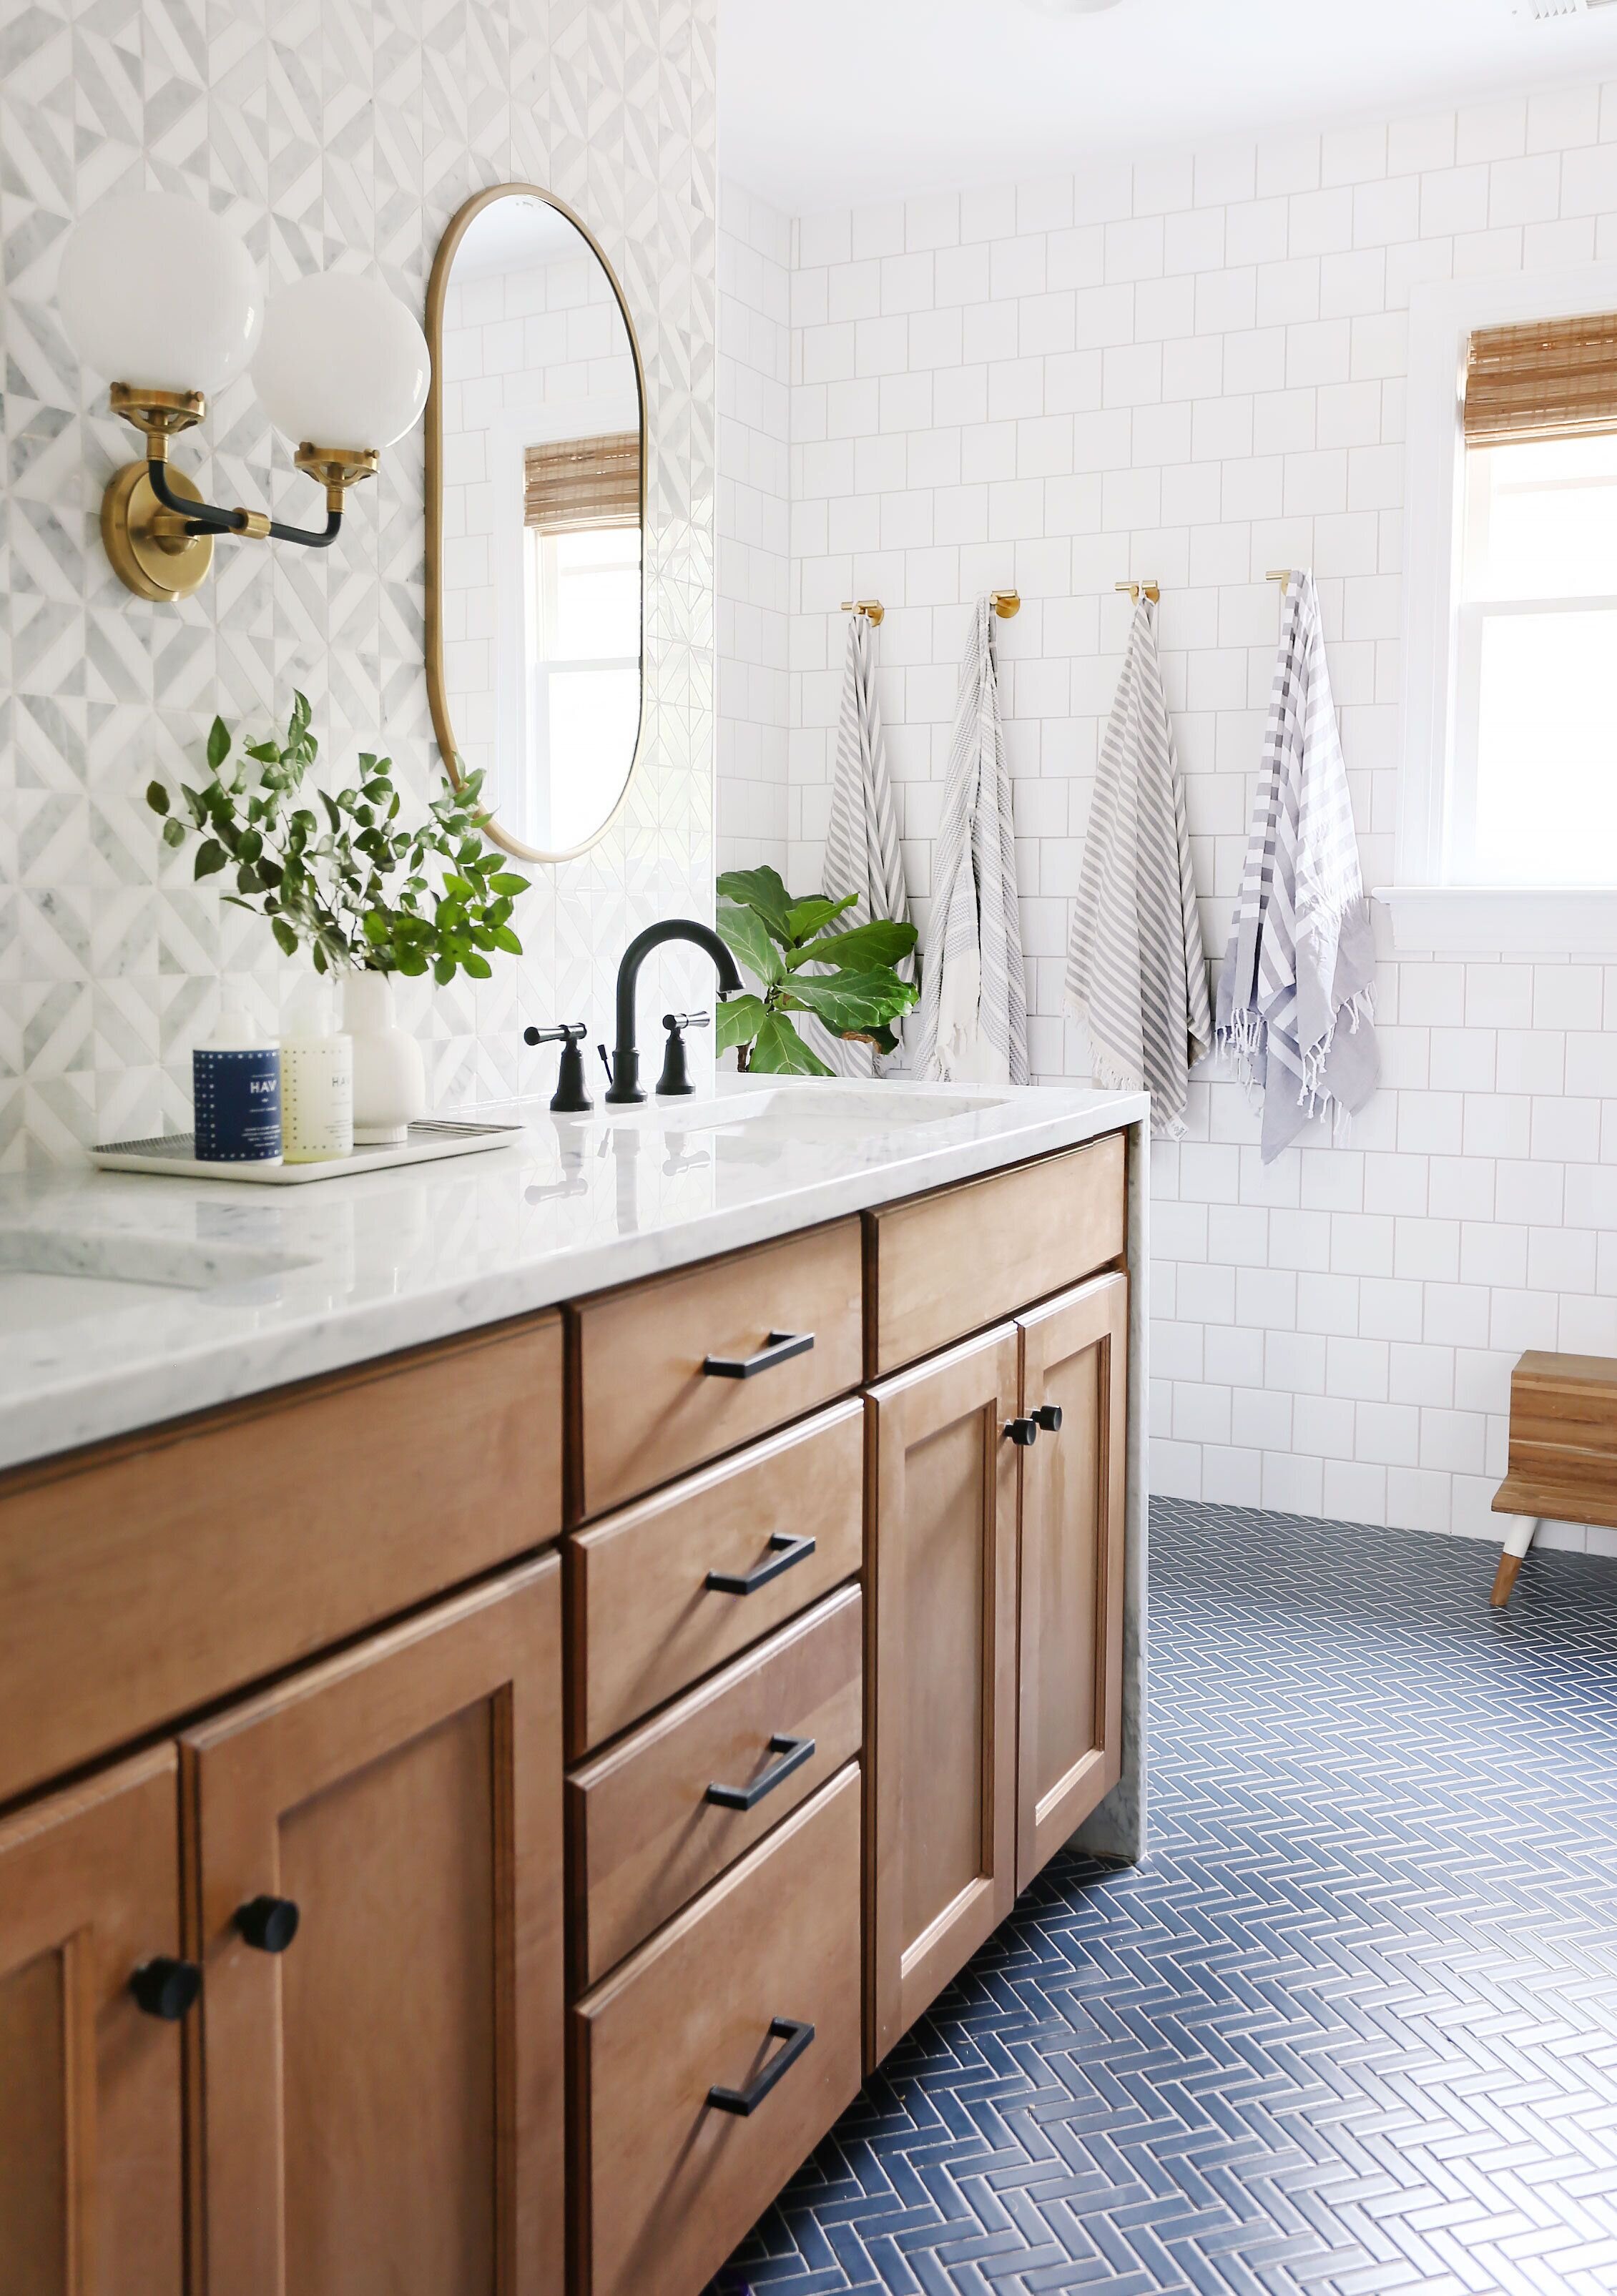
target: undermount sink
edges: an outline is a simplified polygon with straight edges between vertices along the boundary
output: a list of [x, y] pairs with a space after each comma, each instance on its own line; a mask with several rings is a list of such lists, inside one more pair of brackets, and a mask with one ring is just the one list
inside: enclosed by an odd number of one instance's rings
[[0, 1330], [12, 1332], [53, 1328], [173, 1300], [176, 1292], [197, 1294], [262, 1280], [307, 1263], [279, 1253], [244, 1246], [207, 1244], [106, 1231], [23, 1227], [0, 1228]]
[[[808, 1080], [767, 1086], [746, 1087], [684, 1103], [673, 1098], [650, 1100], [646, 1107], [661, 1128], [669, 1130], [720, 1130], [735, 1125], [763, 1126], [772, 1131], [800, 1138], [848, 1140], [939, 1124], [1005, 1105], [1005, 1096], [989, 1093], [949, 1092], [883, 1082], [859, 1083]], [[614, 1108], [603, 1112], [614, 1121], [623, 1111]]]

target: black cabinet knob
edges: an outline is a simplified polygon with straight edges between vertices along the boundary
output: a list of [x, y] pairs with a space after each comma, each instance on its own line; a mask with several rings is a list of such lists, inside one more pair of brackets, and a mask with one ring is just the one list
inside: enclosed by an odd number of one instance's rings
[[1035, 1409], [1031, 1415], [1040, 1429], [1052, 1433], [1059, 1432], [1063, 1423], [1063, 1407], [1053, 1405], [1044, 1405]]
[[196, 1964], [160, 1955], [137, 1966], [129, 1980], [129, 1988], [139, 2008], [146, 2014], [172, 2023], [183, 2018], [199, 1998], [202, 1972]]
[[1039, 1429], [1039, 1420], [1031, 1416], [1019, 1416], [1005, 1423], [1004, 1431], [1012, 1442], [1020, 1447], [1030, 1447], [1036, 1442]]
[[285, 1951], [297, 1935], [300, 1911], [294, 1900], [262, 1894], [242, 1906], [236, 1912], [235, 1925], [246, 1942], [256, 1948], [274, 1955]]

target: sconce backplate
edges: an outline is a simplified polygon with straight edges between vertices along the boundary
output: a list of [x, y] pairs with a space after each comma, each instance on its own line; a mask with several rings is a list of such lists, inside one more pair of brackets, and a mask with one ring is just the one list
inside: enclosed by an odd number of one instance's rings
[[[106, 488], [102, 506], [102, 535], [108, 560], [122, 582], [137, 595], [152, 602], [173, 603], [193, 594], [208, 577], [215, 548], [212, 536], [175, 537], [161, 533], [161, 525], [174, 518], [156, 500], [144, 461], [122, 466]], [[189, 501], [202, 502], [199, 488], [181, 470], [169, 468], [167, 480], [171, 491]]]

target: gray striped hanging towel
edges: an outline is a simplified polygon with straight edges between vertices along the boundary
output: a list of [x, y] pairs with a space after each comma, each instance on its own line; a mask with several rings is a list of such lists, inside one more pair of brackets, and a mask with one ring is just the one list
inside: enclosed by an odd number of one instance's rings
[[1211, 1050], [1212, 1033], [1206, 963], [1191, 865], [1186, 807], [1158, 656], [1155, 604], [1142, 594], [1137, 602], [1113, 708], [1103, 742], [1070, 938], [1065, 988], [1070, 1009], [1089, 1031], [1094, 1080], [1107, 1088], [1150, 1092], [1153, 1136], [1175, 1139], [1184, 1134], [1189, 1067]]
[[1281, 637], [1242, 886], [1217, 993], [1217, 1038], [1251, 1094], [1262, 1096], [1262, 1161], [1272, 1161], [1315, 1115], [1327, 1113], [1336, 1136], [1373, 1095], [1379, 1075], [1374, 1026], [1374, 938], [1326, 658], [1317, 597], [1310, 574], [1293, 570], [1284, 594]]

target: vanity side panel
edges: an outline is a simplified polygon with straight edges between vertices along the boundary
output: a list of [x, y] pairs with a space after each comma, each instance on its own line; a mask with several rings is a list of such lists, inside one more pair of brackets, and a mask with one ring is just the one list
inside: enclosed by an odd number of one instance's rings
[[553, 1313], [151, 1431], [0, 1480], [0, 1801], [271, 1674], [555, 1538], [562, 1521], [562, 1325]]

